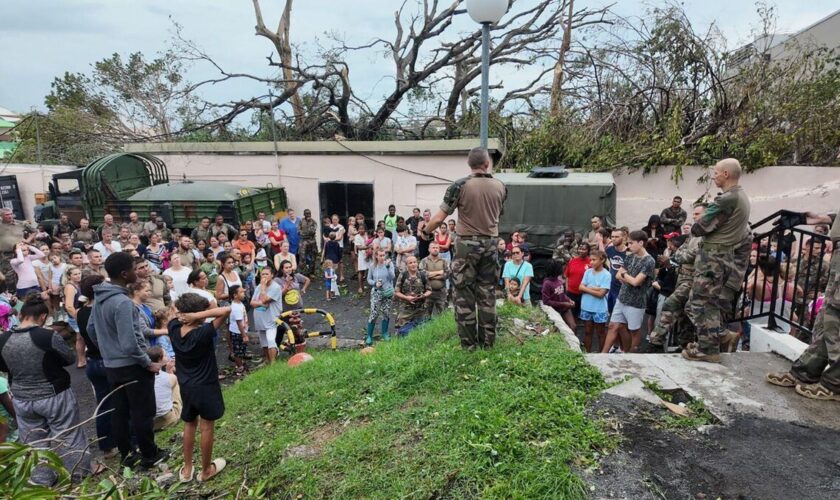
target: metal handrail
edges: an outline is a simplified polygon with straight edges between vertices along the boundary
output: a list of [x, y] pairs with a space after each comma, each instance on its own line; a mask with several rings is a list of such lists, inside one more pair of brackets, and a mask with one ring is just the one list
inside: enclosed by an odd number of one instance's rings
[[[827, 280], [828, 266], [824, 266], [828, 236], [797, 225], [792, 226], [785, 223], [792, 212], [780, 210], [749, 226], [753, 231], [772, 221], [774, 227], [760, 233], [754, 233], [754, 242], [757, 246], [756, 262], [745, 274], [741, 295], [736, 304], [735, 319], [742, 321], [764, 317], [768, 319], [768, 328], [776, 330], [787, 324], [801, 338], [809, 338], [812, 333], [816, 312], [816, 300], [824, 290], [824, 284]], [[750, 273], [753, 273], [752, 294], [748, 293]], [[758, 270], [764, 275], [759, 290]], [[769, 303], [766, 296], [768, 283], [770, 287]], [[804, 253], [806, 241], [810, 243], [807, 254]], [[814, 246], [819, 243], [819, 251], [815, 253]], [[760, 304], [756, 313], [756, 301]], [[769, 276], [766, 271], [773, 271]], [[785, 310], [789, 303], [789, 311]]]

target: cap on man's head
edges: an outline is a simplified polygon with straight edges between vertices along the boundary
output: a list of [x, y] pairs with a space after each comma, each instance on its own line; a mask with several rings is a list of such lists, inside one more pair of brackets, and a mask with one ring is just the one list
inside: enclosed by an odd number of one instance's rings
[[669, 240], [680, 236], [681, 234], [677, 232], [672, 232], [662, 236], [665, 238], [663, 239]]

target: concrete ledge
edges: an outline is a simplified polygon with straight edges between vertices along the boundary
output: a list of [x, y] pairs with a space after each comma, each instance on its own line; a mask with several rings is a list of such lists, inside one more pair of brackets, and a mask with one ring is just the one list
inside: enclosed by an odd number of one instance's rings
[[559, 313], [551, 307], [540, 303], [540, 307], [542, 310], [554, 324], [561, 333], [572, 351], [581, 352], [580, 342], [575, 334], [564, 321]]
[[801, 341], [790, 335], [769, 330], [762, 322], [756, 321], [751, 321], [750, 346], [750, 352], [770, 352], [775, 353], [791, 361], [795, 361], [804, 352], [808, 345]]

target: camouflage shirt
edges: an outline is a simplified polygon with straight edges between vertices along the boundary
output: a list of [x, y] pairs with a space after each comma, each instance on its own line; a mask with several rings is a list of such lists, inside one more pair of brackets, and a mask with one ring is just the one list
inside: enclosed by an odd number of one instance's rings
[[[840, 308], [840, 251], [835, 246], [835, 250], [832, 255], [827, 278], [827, 285], [825, 295], [825, 301], [833, 307]], [[840, 238], [840, 224], [837, 223], [836, 215], [832, 217], [833, 221], [832, 227], [829, 235], [836, 245]]]
[[301, 240], [315, 240], [317, 233], [317, 223], [315, 219], [311, 218], [308, 221], [305, 217], [300, 221], [299, 232]]
[[691, 234], [695, 236], [704, 236], [704, 243], [724, 246], [733, 248], [742, 242], [749, 232], [750, 201], [743, 189], [740, 185], [736, 185], [725, 192], [719, 194], [711, 204], [707, 207], [702, 216], [692, 227]]
[[681, 208], [675, 208], [672, 206], [663, 210], [660, 215], [661, 222], [667, 232], [679, 231], [681, 227], [685, 222], [687, 218], [687, 212]]
[[[412, 277], [407, 271], [399, 275], [397, 282], [397, 289], [401, 294], [409, 296], [421, 296], [427, 291], [431, 291], [430, 285], [424, 274], [423, 275], [419, 272]], [[412, 303], [401, 301], [403, 309], [416, 310], [423, 309], [425, 300]]]
[[684, 281], [685, 278], [693, 279], [694, 269], [694, 262], [698, 252], [702, 238], [693, 236], [687, 239], [681, 247], [677, 249], [673, 256], [673, 260], [680, 265], [678, 282]]

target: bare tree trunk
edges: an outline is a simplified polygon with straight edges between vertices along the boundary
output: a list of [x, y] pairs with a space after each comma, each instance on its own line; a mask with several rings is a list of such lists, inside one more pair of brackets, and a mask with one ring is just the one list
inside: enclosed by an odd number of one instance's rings
[[[564, 74], [563, 73], [566, 55], [570, 48], [571, 39], [572, 21], [574, 10], [574, 0], [569, 0], [568, 9], [568, 16], [558, 60], [555, 66], [551, 90], [550, 105], [550, 116], [555, 117], [560, 114], [562, 98], [561, 92]], [[561, 0], [561, 10], [563, 0]]]
[[294, 116], [294, 122], [297, 127], [302, 127], [305, 116], [305, 112], [300, 95], [296, 91], [300, 84], [294, 82], [293, 67], [293, 57], [290, 42], [290, 19], [293, 0], [286, 0], [276, 33], [266, 29], [262, 16], [259, 0], [253, 0], [257, 25], [255, 29], [257, 35], [268, 38], [274, 45], [281, 62], [283, 77], [288, 90], [293, 90], [294, 92], [291, 98], [291, 103]]

